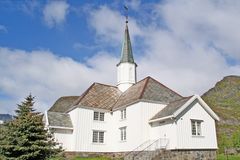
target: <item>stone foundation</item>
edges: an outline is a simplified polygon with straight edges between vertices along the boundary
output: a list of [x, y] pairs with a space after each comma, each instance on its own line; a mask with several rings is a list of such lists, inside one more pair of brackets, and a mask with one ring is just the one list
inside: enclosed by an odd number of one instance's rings
[[[160, 150], [158, 155], [151, 160], [216, 160], [216, 150]], [[112, 159], [117, 159], [123, 157], [126, 152], [65, 152], [66, 159], [67, 158], [72, 158], [77, 156], [82, 157], [102, 157], [100, 156], [108, 157]]]
[[161, 150], [159, 155], [152, 159], [155, 160], [216, 160], [216, 150]]
[[70, 159], [77, 156], [82, 157], [108, 157], [112, 159], [117, 159], [123, 157], [126, 152], [65, 152], [64, 154], [67, 159]]

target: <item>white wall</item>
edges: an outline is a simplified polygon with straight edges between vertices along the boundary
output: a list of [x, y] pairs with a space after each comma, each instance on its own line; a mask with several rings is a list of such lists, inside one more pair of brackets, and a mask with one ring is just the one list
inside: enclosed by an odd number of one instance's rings
[[[104, 117], [105, 121], [94, 121], [93, 118], [93, 113], [94, 111], [90, 109], [80, 108], [75, 108], [70, 115], [73, 119], [76, 119], [73, 121], [74, 131], [74, 150], [76, 151], [89, 152], [107, 152], [110, 150], [109, 145], [111, 143], [110, 138], [111, 138], [110, 133], [110, 128], [109, 124], [110, 120], [110, 116], [111, 116], [109, 112], [105, 112], [105, 113]], [[104, 131], [104, 143], [102, 144], [97, 144], [92, 142], [92, 138], [93, 130], [97, 130]]]
[[[77, 151], [90, 152], [110, 152], [131, 151], [142, 143], [150, 139], [150, 126], [147, 121], [153, 116], [160, 110], [165, 106], [161, 104], [156, 104], [145, 102], [140, 102], [130, 106], [126, 108], [126, 113], [127, 115], [125, 120], [121, 120], [121, 114], [120, 110], [114, 111], [113, 113], [105, 112], [105, 122], [99, 121], [93, 121], [93, 110], [85, 108], [77, 108], [69, 113], [72, 120], [73, 125], [74, 129], [73, 134], [73, 150]], [[98, 130], [105, 131], [104, 136], [104, 144], [100, 144], [92, 143], [92, 130]], [[127, 140], [123, 142], [120, 139], [120, 128], [127, 126]]]
[[[93, 114], [94, 110], [85, 108], [77, 108], [69, 113], [73, 124], [74, 129], [72, 135], [72, 137], [65, 134], [55, 134], [55, 137], [62, 138], [68, 151], [97, 152], [114, 152], [131, 151], [148, 140], [155, 140], [161, 138], [165, 138], [169, 139], [169, 145], [167, 149], [198, 149], [205, 148], [213, 149], [217, 148], [217, 144], [215, 126], [215, 122], [209, 114], [203, 109], [199, 103], [197, 103], [184, 114], [177, 121], [173, 120], [166, 121], [163, 125], [163, 123], [156, 122], [149, 124], [149, 119], [165, 107], [167, 105], [144, 102], [139, 102], [126, 108], [126, 119], [121, 120], [121, 114], [120, 110], [114, 111], [113, 113], [105, 112], [105, 122], [99, 121], [93, 121]], [[191, 119], [203, 120], [202, 129], [203, 137], [193, 137], [191, 134]], [[104, 138], [104, 144], [98, 144], [92, 143], [92, 136], [93, 130], [105, 131]], [[127, 127], [127, 141], [122, 142], [120, 138], [120, 127]], [[103, 112], [105, 111], [95, 110]]]
[[[121, 114], [120, 110], [113, 113], [113, 120], [116, 124], [112, 126], [116, 126], [113, 130], [113, 144], [116, 144], [115, 151], [130, 151], [134, 149], [143, 143], [150, 139], [150, 128], [151, 128], [148, 122], [150, 118], [152, 118], [157, 112], [161, 110], [164, 106], [163, 104], [156, 104], [145, 102], [141, 102], [134, 104], [126, 108], [127, 118], [124, 120], [120, 120], [120, 114]], [[125, 142], [121, 142], [120, 139], [120, 127], [124, 127], [126, 126], [127, 128], [127, 139]]]
[[[216, 134], [215, 121], [203, 108], [199, 103], [195, 103], [191, 105], [190, 106], [190, 107], [177, 120], [169, 120], [164, 122], [166, 123], [160, 122], [156, 122], [152, 123], [151, 136], [153, 139], [160, 138], [165, 138], [165, 137], [169, 139], [169, 144], [166, 149], [217, 149], [217, 143]], [[201, 125], [202, 132], [202, 136], [192, 136], [191, 123], [191, 119], [199, 120], [203, 120], [203, 121]]]
[[176, 149], [177, 141], [177, 135], [178, 133], [176, 132], [177, 128], [177, 126], [175, 122], [171, 120], [170, 121], [160, 122], [155, 122], [151, 124], [152, 128], [151, 129], [151, 133], [150, 135], [151, 139], [157, 139], [161, 138], [166, 139], [164, 138], [168, 139], [168, 142], [167, 149]]
[[68, 151], [72, 151], [73, 149], [73, 139], [72, 130], [60, 129], [53, 129], [54, 131], [54, 138], [56, 141], [57, 142], [58, 142], [60, 146], [62, 146], [64, 150]]
[[[196, 103], [177, 121], [177, 148], [184, 149], [202, 149], [200, 148], [209, 149], [217, 149], [217, 141], [216, 134], [215, 121], [204, 109], [199, 103]], [[191, 119], [202, 120], [204, 121], [201, 124], [202, 136], [192, 136], [191, 127]]]
[[74, 143], [73, 131], [72, 129], [56, 128], [49, 128], [49, 123], [47, 117], [47, 113], [46, 111], [43, 117], [43, 123], [45, 124], [45, 128], [50, 130], [51, 133], [53, 133], [53, 137], [56, 142], [61, 146], [62, 146], [64, 150], [69, 151], [73, 151], [74, 146], [73, 141]]

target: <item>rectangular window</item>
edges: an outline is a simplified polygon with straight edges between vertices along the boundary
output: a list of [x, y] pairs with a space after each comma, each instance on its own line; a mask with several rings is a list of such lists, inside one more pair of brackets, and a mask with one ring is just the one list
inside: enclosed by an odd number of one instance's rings
[[121, 119], [126, 119], [126, 107], [125, 109], [121, 110]]
[[121, 127], [120, 130], [120, 137], [121, 141], [126, 141], [126, 127]]
[[99, 112], [94, 112], [94, 120], [98, 120], [99, 118]]
[[95, 143], [104, 143], [104, 131], [95, 131], [97, 130], [93, 131], [93, 135], [92, 142]]
[[104, 143], [104, 132], [99, 132], [99, 143]]
[[104, 114], [105, 113], [101, 112], [94, 111], [94, 114], [93, 119], [97, 121], [104, 121]]
[[100, 120], [99, 118], [100, 121], [104, 121], [104, 113], [102, 112], [100, 112]]
[[98, 132], [97, 131], [93, 131], [93, 143], [97, 143], [98, 141]]
[[202, 121], [200, 120], [191, 120], [192, 135], [197, 136], [201, 136], [202, 135], [201, 130], [201, 125]]

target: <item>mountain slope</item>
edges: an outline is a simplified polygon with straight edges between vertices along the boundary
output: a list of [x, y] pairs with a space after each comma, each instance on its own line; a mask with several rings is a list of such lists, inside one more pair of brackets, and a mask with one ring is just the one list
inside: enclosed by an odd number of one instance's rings
[[4, 122], [7, 121], [11, 120], [13, 117], [12, 115], [8, 114], [0, 114], [0, 120]]
[[220, 118], [220, 120], [217, 124], [217, 128], [218, 140], [220, 150], [221, 152], [224, 147], [234, 147], [234, 144], [233, 135], [238, 134], [240, 129], [240, 76], [226, 76], [228, 77], [224, 77], [221, 81], [217, 82], [215, 86], [211, 89], [202, 95], [202, 97], [207, 104], [215, 111]]

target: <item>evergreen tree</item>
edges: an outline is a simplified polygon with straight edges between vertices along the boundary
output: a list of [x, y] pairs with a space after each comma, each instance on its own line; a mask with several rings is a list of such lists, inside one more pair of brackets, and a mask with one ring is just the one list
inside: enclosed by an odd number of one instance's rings
[[42, 120], [42, 116], [37, 112], [33, 109], [34, 101], [34, 97], [30, 94], [22, 103], [18, 105], [18, 109], [16, 110], [16, 114], [15, 118], [11, 121], [5, 124], [4, 130], [0, 140], [0, 154], [8, 160], [44, 160], [60, 152], [62, 149], [57, 148], [55, 143], [50, 133], [45, 130]]

